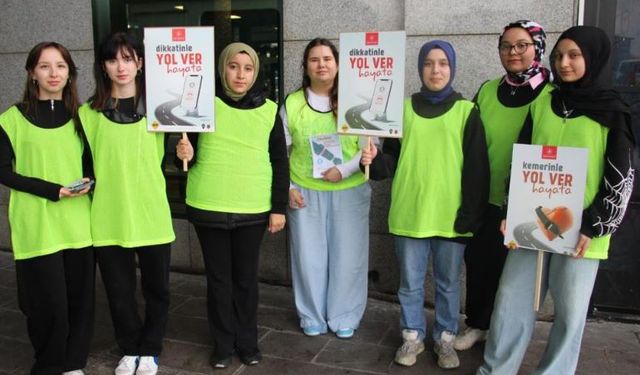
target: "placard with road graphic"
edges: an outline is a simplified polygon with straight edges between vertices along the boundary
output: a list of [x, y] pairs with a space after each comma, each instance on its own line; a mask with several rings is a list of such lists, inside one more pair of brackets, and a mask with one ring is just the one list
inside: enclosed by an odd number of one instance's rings
[[580, 233], [587, 169], [588, 149], [582, 148], [514, 144], [510, 179], [505, 244], [510, 248], [520, 248], [545, 251], [570, 255], [574, 254]]
[[149, 131], [172, 132], [210, 132], [215, 130], [214, 118], [215, 73], [214, 50], [214, 27], [164, 27], [162, 28], [144, 28], [147, 118]]
[[338, 134], [363, 135], [402, 138], [403, 103], [404, 95], [405, 51], [406, 35], [404, 31], [340, 33], [339, 83], [338, 98]]

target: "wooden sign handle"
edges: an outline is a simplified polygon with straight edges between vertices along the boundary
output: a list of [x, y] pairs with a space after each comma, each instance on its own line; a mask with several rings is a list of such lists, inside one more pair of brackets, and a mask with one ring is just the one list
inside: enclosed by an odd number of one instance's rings
[[544, 263], [544, 252], [539, 250], [537, 255], [536, 270], [536, 274], [534, 296], [534, 311], [538, 312], [541, 307], [541, 292], [542, 278]]
[[[370, 165], [365, 165], [364, 167], [365, 181], [368, 181], [370, 177]], [[366, 145], [367, 151], [370, 151], [371, 145], [371, 138], [369, 135], [367, 138], [367, 147]]]
[[[188, 170], [188, 161], [185, 157], [185, 159], [182, 159], [182, 170], [185, 172], [189, 171]], [[185, 132], [182, 133], [182, 138], [183, 140], [187, 140], [187, 133]]]

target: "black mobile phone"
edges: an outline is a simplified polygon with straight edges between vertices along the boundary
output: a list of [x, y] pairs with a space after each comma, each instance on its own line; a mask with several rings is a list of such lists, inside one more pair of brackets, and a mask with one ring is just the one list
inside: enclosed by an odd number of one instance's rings
[[93, 185], [95, 181], [92, 179], [88, 181], [84, 181], [83, 179], [79, 179], [66, 186], [65, 187], [72, 193], [77, 193]]

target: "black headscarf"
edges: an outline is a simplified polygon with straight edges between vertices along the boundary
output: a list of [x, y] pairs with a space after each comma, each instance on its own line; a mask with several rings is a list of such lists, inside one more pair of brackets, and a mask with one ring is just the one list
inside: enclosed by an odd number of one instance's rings
[[[571, 109], [609, 128], [621, 126], [629, 129], [630, 108], [622, 99], [617, 91], [613, 90], [603, 76], [604, 70], [610, 56], [611, 48], [609, 38], [602, 29], [591, 26], [575, 26], [562, 33], [552, 51], [552, 60], [551, 67], [558, 89], [552, 92], [554, 99], [561, 101], [567, 109]], [[585, 61], [585, 75], [576, 82], [563, 82], [555, 67], [555, 53], [559, 42], [564, 39], [570, 39], [578, 45]]]

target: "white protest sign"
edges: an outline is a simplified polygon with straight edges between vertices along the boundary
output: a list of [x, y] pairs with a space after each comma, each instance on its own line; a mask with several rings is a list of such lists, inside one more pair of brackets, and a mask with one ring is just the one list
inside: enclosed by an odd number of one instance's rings
[[512, 166], [510, 180], [505, 244], [509, 247], [536, 250], [572, 255], [578, 242], [582, 217], [583, 203], [586, 181], [588, 150], [581, 148], [514, 144]]
[[147, 119], [149, 131], [172, 132], [210, 132], [215, 130], [214, 118], [215, 74], [214, 49], [214, 27], [164, 27], [162, 28], [145, 28], [144, 33], [145, 54]]
[[344, 134], [402, 138], [403, 105], [404, 97], [405, 50], [406, 35], [404, 31], [340, 33], [340, 44], [338, 106], [338, 134]]

